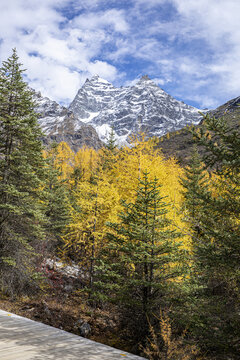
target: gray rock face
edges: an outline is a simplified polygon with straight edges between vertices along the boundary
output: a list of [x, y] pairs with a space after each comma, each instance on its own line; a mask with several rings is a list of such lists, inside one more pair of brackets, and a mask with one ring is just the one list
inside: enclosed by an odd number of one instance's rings
[[84, 337], [88, 336], [91, 332], [91, 328], [89, 324], [85, 322], [85, 323], [82, 324], [79, 328], [80, 335]]
[[[233, 117], [238, 117], [236, 116], [238, 114], [235, 113], [239, 113], [240, 95], [239, 97], [229, 100], [229, 101], [215, 109], [210, 111], [210, 116], [214, 116], [217, 118], [225, 116], [231, 117], [232, 114], [235, 115], [235, 116]], [[232, 118], [231, 120], [233, 120]]]
[[40, 92], [33, 92], [33, 97], [36, 103], [36, 110], [39, 114], [39, 123], [43, 131], [46, 136], [43, 140], [44, 144], [48, 144], [54, 141], [58, 143], [64, 141], [68, 143], [75, 152], [84, 145], [98, 149], [103, 145], [99, 138], [95, 130], [92, 126], [81, 121], [74, 115], [72, 111], [62, 106], [46, 97], [42, 97]]
[[121, 144], [130, 142], [130, 136], [138, 131], [143, 131], [151, 137], [156, 136], [158, 137], [172, 131], [178, 130], [189, 124], [198, 124], [201, 118], [199, 110], [175, 99], [164, 91], [146, 76], [143, 76], [134, 86], [117, 88], [107, 81], [96, 75], [86, 82], [78, 92], [75, 98], [68, 108], [77, 117], [79, 122], [91, 125], [95, 128], [101, 140], [105, 142], [112, 126], [118, 141]]
[[75, 326], [81, 336], [85, 337], [89, 335], [90, 335], [91, 331], [91, 327], [88, 323], [81, 319], [80, 319], [76, 322]]

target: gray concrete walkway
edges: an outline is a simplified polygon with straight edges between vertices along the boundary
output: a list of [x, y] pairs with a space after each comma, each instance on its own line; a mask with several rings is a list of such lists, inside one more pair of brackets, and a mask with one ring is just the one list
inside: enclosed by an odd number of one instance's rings
[[0, 310], [0, 360], [78, 360], [119, 360], [123, 359], [134, 360], [143, 360], [144, 358], [133, 355], [84, 338], [52, 327], [47, 325]]

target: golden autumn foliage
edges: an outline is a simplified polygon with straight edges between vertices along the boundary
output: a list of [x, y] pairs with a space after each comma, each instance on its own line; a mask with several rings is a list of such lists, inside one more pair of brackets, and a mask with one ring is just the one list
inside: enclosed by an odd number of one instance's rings
[[[183, 221], [180, 213], [181, 204], [183, 200], [182, 191], [182, 187], [179, 181], [180, 178], [183, 174], [183, 169], [179, 166], [174, 158], [165, 159], [160, 149], [156, 149], [156, 144], [154, 138], [146, 141], [143, 133], [143, 135], [133, 138], [133, 146], [130, 148], [125, 146], [119, 153], [116, 158], [115, 167], [115, 174], [114, 179], [122, 200], [133, 201], [136, 195], [135, 190], [137, 187], [139, 177], [146, 171], [149, 173], [149, 180], [158, 179], [159, 184], [161, 184], [161, 192], [163, 196], [166, 196], [165, 202], [169, 205], [168, 210], [168, 218], [173, 221], [176, 227], [184, 233], [186, 225]], [[190, 246], [188, 237], [184, 237], [182, 240], [187, 248]]]
[[[139, 177], [147, 170], [150, 181], [156, 178], [161, 185], [162, 196], [166, 196], [165, 201], [168, 205], [168, 216], [178, 229], [184, 229], [186, 224], [182, 222], [180, 211], [182, 200], [182, 189], [179, 179], [183, 173], [182, 169], [173, 158], [166, 160], [161, 152], [157, 147], [154, 139], [146, 140], [144, 134], [138, 134], [133, 138], [131, 147], [126, 146], [119, 150], [102, 149], [98, 151], [90, 148], [84, 147], [74, 154], [66, 143], [59, 144], [55, 150], [55, 166], [61, 171], [61, 177], [67, 181], [72, 196], [70, 214], [70, 222], [65, 232], [63, 257], [70, 255], [80, 264], [88, 267], [93, 258], [97, 258], [99, 250], [105, 245], [108, 228], [106, 222], [115, 222], [122, 209], [121, 200], [129, 202], [134, 201]], [[190, 247], [189, 237], [183, 236], [181, 240], [186, 248]]]
[[71, 174], [72, 174], [74, 165], [74, 153], [66, 142], [62, 142], [54, 146], [49, 150], [48, 151], [44, 150], [43, 153], [44, 158], [52, 158], [54, 163], [54, 166], [59, 170], [61, 179], [69, 179]]
[[84, 181], [90, 181], [92, 175], [96, 173], [98, 166], [98, 160], [99, 156], [97, 152], [93, 149], [92, 148], [88, 148], [84, 146], [84, 147], [79, 150], [75, 155], [74, 160], [74, 171], [78, 170], [79, 180]]
[[91, 256], [95, 257], [100, 249], [103, 245], [104, 237], [107, 230], [105, 222], [115, 220], [120, 206], [119, 195], [113, 185], [109, 183], [105, 177], [92, 182], [84, 181], [79, 182], [73, 194], [75, 198], [75, 204], [71, 208], [71, 222], [68, 227], [66, 234], [64, 238], [66, 250], [73, 252], [78, 261], [86, 264]]
[[158, 318], [157, 316], [159, 331], [156, 331], [150, 323], [149, 328], [150, 334], [147, 345], [143, 350], [148, 359], [151, 360], [200, 360], [200, 357], [198, 357], [199, 352], [196, 346], [191, 344], [186, 341], [186, 332], [183, 332], [183, 334], [177, 337], [173, 337], [171, 324], [170, 319], [168, 316], [160, 311], [160, 315]]

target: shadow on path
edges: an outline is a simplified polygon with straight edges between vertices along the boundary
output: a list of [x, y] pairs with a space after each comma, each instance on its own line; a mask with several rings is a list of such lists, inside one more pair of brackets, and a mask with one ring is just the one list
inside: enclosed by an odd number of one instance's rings
[[135, 360], [145, 359], [137, 356], [84, 338], [52, 327], [44, 324], [40, 323], [0, 310], [0, 360], [74, 360], [78, 359], [83, 360], [118, 360], [122, 359]]

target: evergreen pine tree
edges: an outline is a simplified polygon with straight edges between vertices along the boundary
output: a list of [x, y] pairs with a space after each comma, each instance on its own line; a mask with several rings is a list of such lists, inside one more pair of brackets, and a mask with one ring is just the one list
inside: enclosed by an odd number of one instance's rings
[[205, 350], [215, 352], [219, 360], [227, 356], [237, 360], [240, 349], [239, 344], [240, 334], [239, 330], [240, 316], [239, 300], [240, 292], [240, 270], [239, 266], [240, 260], [240, 169], [240, 140], [239, 131], [231, 127], [223, 118], [219, 119], [211, 118], [208, 114], [204, 119], [204, 125], [200, 132], [194, 132], [194, 136], [197, 142], [205, 148], [205, 153], [203, 159], [212, 172], [210, 191], [206, 192], [204, 187], [198, 189], [196, 194], [201, 221], [200, 229], [201, 233], [198, 241], [194, 243], [193, 254], [195, 273], [195, 279], [198, 285], [198, 291], [194, 290], [193, 302], [195, 323], [194, 330], [199, 338]]
[[99, 166], [103, 168], [103, 170], [107, 169], [110, 170], [113, 166], [116, 160], [117, 151], [118, 149], [117, 148], [115, 136], [113, 128], [111, 128], [111, 131], [107, 140], [106, 146], [102, 148], [100, 154], [100, 162]]
[[167, 206], [163, 198], [159, 193], [159, 186], [156, 179], [150, 182], [147, 172], [144, 172], [143, 179], [139, 179], [139, 184], [136, 193], [136, 200], [130, 204], [123, 202], [124, 209], [120, 215], [118, 223], [110, 223], [109, 226], [111, 230], [108, 235], [108, 239], [107, 252], [101, 260], [101, 264], [98, 269], [98, 274], [102, 273], [102, 278], [96, 284], [99, 286], [101, 299], [109, 298], [109, 295], [122, 306], [124, 315], [123, 319], [127, 320], [125, 326], [135, 333], [135, 340], [142, 340], [146, 335], [148, 329], [147, 316], [151, 316], [152, 312], [157, 310], [160, 304], [166, 306], [168, 289], [172, 283], [171, 280], [180, 275], [180, 254], [179, 243], [175, 240], [179, 235], [171, 226], [170, 222], [167, 218]]
[[44, 203], [44, 210], [46, 218], [46, 223], [45, 228], [47, 235], [48, 244], [51, 248], [56, 249], [57, 247], [62, 245], [62, 237], [70, 218], [70, 208], [68, 192], [65, 180], [60, 179], [60, 173], [59, 169], [55, 166], [56, 154], [57, 149], [55, 144], [53, 144], [51, 149], [47, 155], [47, 165], [46, 170], [47, 174], [47, 178], [45, 182], [45, 193], [46, 199]]
[[113, 152], [116, 148], [117, 147], [116, 144], [116, 140], [114, 130], [112, 126], [111, 128], [111, 133], [110, 131], [109, 136], [106, 144], [106, 148], [109, 150]]
[[184, 197], [184, 205], [183, 207], [184, 219], [190, 226], [192, 233], [192, 243], [196, 242], [201, 233], [201, 221], [202, 223], [201, 211], [204, 207], [205, 199], [202, 195], [204, 193], [206, 198], [208, 191], [208, 184], [207, 186], [208, 177], [206, 171], [204, 171], [204, 166], [201, 162], [201, 160], [196, 146], [195, 145], [190, 164], [190, 166], [186, 167], [185, 170], [184, 177], [181, 178], [181, 183], [184, 189], [183, 193]]
[[15, 48], [10, 58], [3, 63], [0, 73], [0, 271], [1, 287], [13, 294], [24, 289], [31, 281], [31, 277], [33, 270], [33, 260], [35, 244], [45, 238], [41, 225], [44, 219], [40, 207], [41, 187], [45, 169], [40, 138], [42, 134], [37, 123], [37, 115], [34, 110], [35, 105], [32, 99], [32, 94], [23, 80], [22, 71]]

